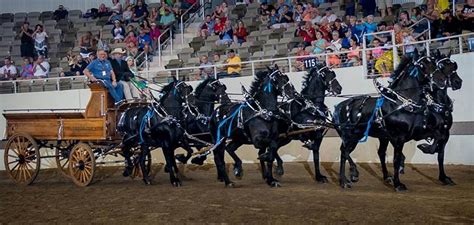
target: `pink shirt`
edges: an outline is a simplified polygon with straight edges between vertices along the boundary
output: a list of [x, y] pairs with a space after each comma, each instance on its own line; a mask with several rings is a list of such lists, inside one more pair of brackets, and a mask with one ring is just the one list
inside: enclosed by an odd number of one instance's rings
[[150, 30], [150, 35], [152, 39], [157, 39], [161, 34], [161, 33], [158, 27], [153, 28], [155, 29]]

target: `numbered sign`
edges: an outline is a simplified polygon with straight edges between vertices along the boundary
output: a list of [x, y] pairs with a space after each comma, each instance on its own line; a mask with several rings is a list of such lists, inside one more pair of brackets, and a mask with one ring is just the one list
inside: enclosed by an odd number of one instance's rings
[[308, 58], [303, 60], [305, 69], [309, 69], [313, 68], [317, 66], [317, 59], [315, 58]]

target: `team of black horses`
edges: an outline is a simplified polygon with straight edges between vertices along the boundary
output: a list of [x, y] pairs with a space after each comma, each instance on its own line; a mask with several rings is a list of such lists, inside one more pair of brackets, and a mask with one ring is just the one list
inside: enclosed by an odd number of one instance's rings
[[[315, 169], [315, 180], [323, 184], [328, 181], [319, 168], [319, 150], [324, 136], [329, 128], [335, 129], [341, 138], [340, 176], [339, 181], [342, 188], [352, 187], [352, 183], [360, 180], [356, 164], [350, 155], [358, 143], [370, 137], [378, 138], [380, 142], [378, 153], [381, 162], [384, 181], [393, 183], [395, 190], [400, 191], [406, 190], [406, 186], [400, 182], [399, 174], [403, 172], [405, 158], [402, 152], [404, 144], [411, 140], [429, 140], [428, 144], [422, 144], [417, 147], [426, 154], [438, 154], [439, 180], [445, 185], [454, 185], [454, 181], [444, 172], [444, 156], [445, 146], [449, 138], [449, 131], [453, 122], [452, 115], [453, 105], [446, 89], [458, 90], [462, 85], [462, 80], [457, 73], [457, 64], [447, 56], [437, 52], [427, 56], [415, 54], [412, 58], [404, 57], [392, 75], [389, 86], [383, 86], [374, 79], [374, 84], [379, 92], [378, 96], [361, 95], [351, 97], [336, 105], [332, 116], [324, 102], [327, 96], [341, 94], [342, 88], [337, 79], [334, 71], [324, 65], [317, 65], [309, 70], [304, 79], [302, 91], [298, 93], [287, 76], [275, 65], [264, 71], [257, 72], [249, 90], [242, 87], [244, 100], [236, 102], [230, 100], [226, 92], [226, 86], [217, 79], [209, 76], [194, 89], [183, 81], [175, 79], [161, 89], [160, 97], [148, 105], [130, 108], [122, 114], [117, 128], [123, 134], [122, 151], [127, 163], [123, 175], [129, 177], [135, 164], [140, 166], [145, 184], [150, 184], [150, 166], [145, 164], [151, 149], [162, 148], [166, 162], [164, 171], [168, 173], [173, 186], [182, 186], [176, 161], [187, 163], [190, 158], [192, 163], [202, 165], [207, 156], [212, 153], [217, 170], [217, 179], [229, 187], [234, 186], [226, 170], [224, 156], [226, 152], [234, 159], [233, 175], [240, 179], [244, 173], [241, 160], [235, 152], [241, 145], [253, 145], [258, 151], [262, 176], [266, 183], [272, 187], [279, 187], [280, 183], [274, 176], [273, 165], [276, 160], [276, 175], [284, 175], [283, 162], [278, 153], [278, 149], [293, 140], [300, 140], [305, 148], [312, 151]], [[393, 177], [389, 175], [385, 162], [388, 142], [394, 146], [394, 161]], [[350, 178], [346, 177], [345, 172], [346, 160], [349, 164]], [[186, 150], [186, 154], [174, 154], [177, 147]], [[135, 149], [139, 149], [139, 157], [132, 160]]]

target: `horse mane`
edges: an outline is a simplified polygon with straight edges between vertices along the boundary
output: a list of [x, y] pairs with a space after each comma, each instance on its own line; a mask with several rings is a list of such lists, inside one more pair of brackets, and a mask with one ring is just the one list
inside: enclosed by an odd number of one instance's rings
[[211, 77], [206, 78], [204, 81], [203, 81], [199, 83], [197, 87], [195, 89], [195, 93], [194, 91], [195, 96], [200, 96], [205, 87], [211, 82], [213, 82], [215, 79]]
[[304, 75], [302, 85], [302, 89], [301, 93], [302, 93], [306, 92], [311, 78], [313, 77], [313, 75], [317, 69], [318, 68], [311, 68], [309, 72], [309, 73]]
[[264, 71], [261, 71], [257, 72], [255, 77], [250, 86], [249, 94], [254, 95], [260, 89], [262, 84], [264, 80], [268, 74], [268, 72]]

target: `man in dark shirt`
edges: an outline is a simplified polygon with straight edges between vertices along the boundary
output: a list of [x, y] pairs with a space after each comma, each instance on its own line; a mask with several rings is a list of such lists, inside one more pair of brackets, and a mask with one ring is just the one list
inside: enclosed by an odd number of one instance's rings
[[447, 9], [443, 11], [442, 14], [444, 16], [444, 20], [441, 21], [441, 31], [443, 36], [450, 36], [454, 35], [461, 34], [462, 30], [460, 21], [455, 17], [453, 17], [449, 9]]
[[123, 56], [126, 52], [126, 51], [120, 48], [116, 48], [111, 52], [112, 56], [112, 58], [110, 61], [117, 80], [123, 87], [124, 98], [129, 100], [135, 98], [139, 98], [140, 94], [138, 90], [130, 81], [130, 80], [133, 75], [128, 66], [127, 61], [123, 60]]
[[68, 12], [64, 7], [63, 5], [59, 5], [58, 9], [54, 11], [53, 15], [53, 19], [57, 21], [62, 20], [60, 19], [65, 19], [67, 17], [68, 13]]
[[32, 62], [34, 55], [34, 51], [33, 34], [33, 30], [29, 28], [29, 22], [24, 22], [18, 35], [19, 36], [21, 40], [21, 44], [20, 48], [21, 52], [21, 57], [25, 58], [25, 57], [30, 59]]
[[292, 23], [294, 22], [293, 17], [293, 11], [292, 13], [289, 9], [289, 6], [285, 4], [284, 6], [283, 4], [283, 9], [282, 13], [283, 12], [280, 16], [280, 23]]
[[136, 7], [135, 5], [133, 16], [133, 20], [136, 22], [140, 22], [147, 17], [149, 13], [147, 7], [143, 5], [143, 3], [142, 1], [138, 1]]
[[474, 31], [474, 0], [467, 1], [468, 4], [464, 5], [461, 16], [462, 17], [463, 29], [465, 30]]

